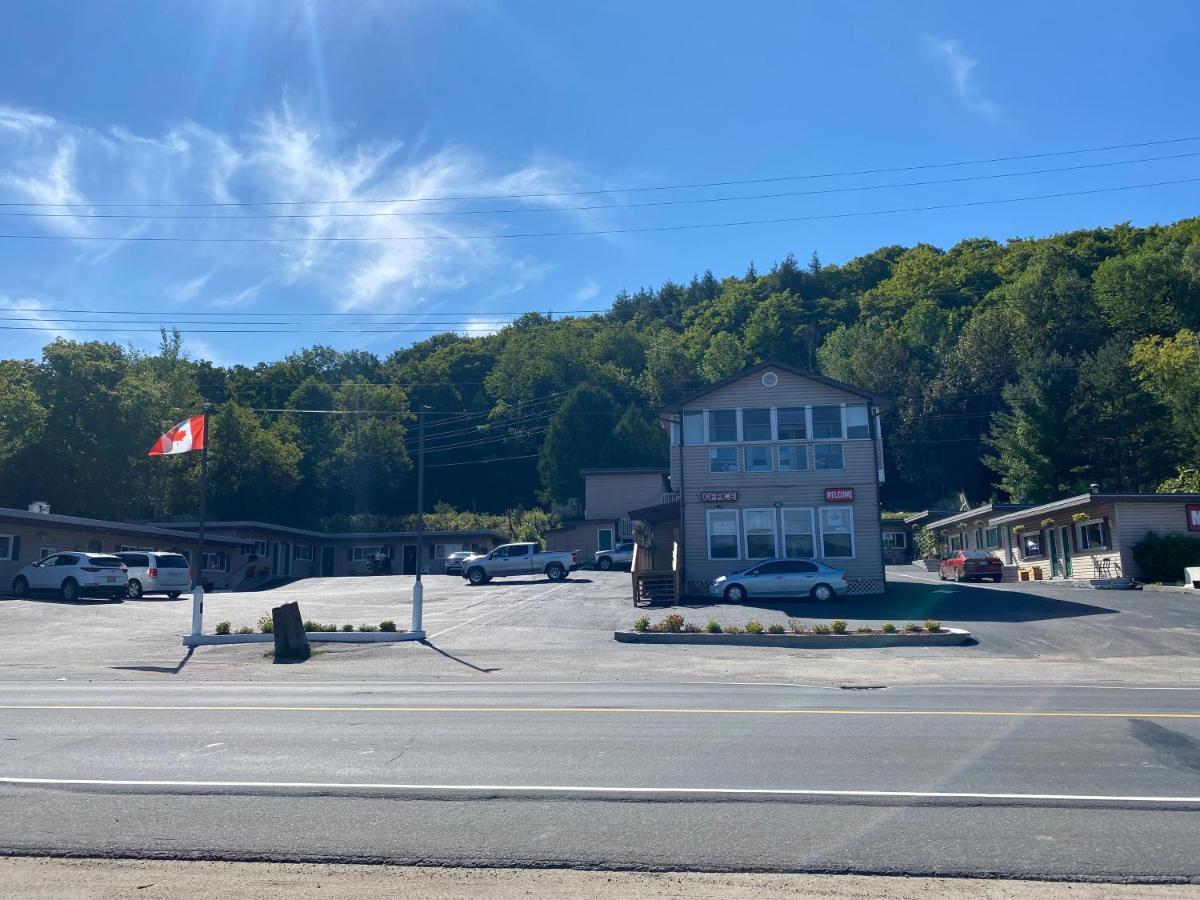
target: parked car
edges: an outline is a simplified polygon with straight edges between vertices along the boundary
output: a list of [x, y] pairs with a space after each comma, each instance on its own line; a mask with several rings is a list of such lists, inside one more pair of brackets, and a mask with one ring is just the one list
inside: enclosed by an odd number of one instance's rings
[[448, 555], [445, 560], [445, 574], [450, 575], [464, 575], [463, 568], [464, 561], [477, 555], [472, 551], [457, 551]]
[[127, 596], [136, 599], [148, 594], [165, 594], [171, 599], [175, 599], [190, 587], [190, 568], [188, 560], [180, 553], [160, 551], [123, 551], [116, 554], [125, 564], [128, 571]]
[[560, 581], [566, 578], [568, 572], [579, 568], [578, 551], [544, 551], [535, 543], [514, 543], [500, 546], [487, 554], [472, 557], [464, 563], [464, 576], [473, 585], [483, 584], [495, 577], [540, 574], [545, 574], [551, 581]]
[[728, 602], [739, 603], [754, 597], [807, 597], [824, 602], [846, 594], [848, 589], [844, 571], [809, 559], [769, 559], [757, 563], [745, 569], [715, 579], [708, 590], [711, 595], [722, 597]]
[[107, 597], [117, 601], [126, 595], [127, 567], [120, 558], [112, 554], [79, 551], [58, 552], [21, 569], [12, 581], [12, 591], [17, 597], [50, 593], [56, 594], [65, 601], [73, 601], [83, 597]]
[[615, 567], [632, 565], [634, 544], [630, 542], [623, 542], [608, 550], [599, 551], [594, 554], [594, 561], [595, 567], [603, 571], [608, 571]]
[[940, 560], [938, 570], [940, 580], [950, 579], [958, 582], [990, 578], [997, 583], [1002, 580], [1003, 568], [1001, 560], [987, 551], [973, 550], [958, 550]]

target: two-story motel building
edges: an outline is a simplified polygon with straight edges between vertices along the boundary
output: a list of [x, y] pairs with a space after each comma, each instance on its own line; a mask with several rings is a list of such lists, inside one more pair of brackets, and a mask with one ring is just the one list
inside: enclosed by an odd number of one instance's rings
[[712, 579], [768, 557], [808, 557], [845, 570], [851, 593], [870, 594], [885, 590], [879, 496], [884, 474], [879, 425], [880, 397], [862, 389], [776, 362], [765, 362], [692, 395], [660, 414], [670, 434], [670, 502], [629, 512], [649, 548], [645, 568], [676, 573], [677, 593], [702, 593]]

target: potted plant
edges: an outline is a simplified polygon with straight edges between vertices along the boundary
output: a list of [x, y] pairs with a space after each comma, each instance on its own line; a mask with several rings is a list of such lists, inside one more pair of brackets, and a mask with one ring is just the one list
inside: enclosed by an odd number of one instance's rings
[[1012, 526], [1011, 531], [1015, 534], [1020, 534], [1026, 530], [1026, 526], [1022, 524], [1019, 524]]
[[1047, 517], [1040, 520], [1040, 525], [1044, 528], [1050, 527], [1054, 525], [1055, 521], [1053, 517]]
[[1087, 521], [1090, 517], [1087, 513], [1077, 512], [1072, 515], [1072, 521], [1078, 524]]

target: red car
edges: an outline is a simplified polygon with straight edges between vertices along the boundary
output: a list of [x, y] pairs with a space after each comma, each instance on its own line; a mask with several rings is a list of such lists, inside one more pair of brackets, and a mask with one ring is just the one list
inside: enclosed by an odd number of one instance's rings
[[940, 560], [938, 572], [940, 580], [952, 579], [957, 582], [990, 578], [997, 583], [1002, 580], [1003, 567], [1000, 559], [985, 551], [971, 550], [959, 550]]

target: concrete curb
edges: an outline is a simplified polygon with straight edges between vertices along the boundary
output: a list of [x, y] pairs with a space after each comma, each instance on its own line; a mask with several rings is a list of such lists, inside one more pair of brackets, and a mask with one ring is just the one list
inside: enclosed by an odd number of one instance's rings
[[[397, 631], [399, 632], [306, 632], [309, 642], [370, 643], [383, 643], [407, 641], [423, 641], [426, 637], [426, 632]], [[256, 643], [274, 643], [274, 635], [269, 633], [219, 635], [213, 634], [187, 635], [183, 636], [183, 645], [190, 647], [209, 645], [245, 644]]]
[[971, 639], [971, 633], [963, 629], [944, 628], [938, 633], [921, 632], [915, 633], [822, 635], [810, 634], [729, 634], [618, 631], [614, 632], [614, 640], [627, 643], [718, 645], [820, 649], [871, 648], [901, 646], [945, 646], [960, 645]]

